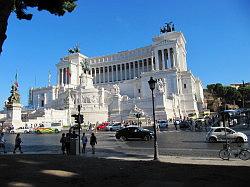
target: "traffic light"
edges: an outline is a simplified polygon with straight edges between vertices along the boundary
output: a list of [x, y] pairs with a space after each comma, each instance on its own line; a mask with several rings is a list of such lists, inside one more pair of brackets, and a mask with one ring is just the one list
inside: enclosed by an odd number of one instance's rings
[[71, 117], [74, 117], [76, 125], [77, 124], [82, 124], [84, 121], [83, 115], [79, 114], [73, 114], [75, 115], [71, 115]]
[[73, 117], [74, 117], [75, 121], [75, 123], [79, 124], [78, 123], [78, 115], [76, 114], [70, 116]]
[[84, 123], [84, 119], [83, 115], [80, 114], [79, 117], [79, 124], [80, 124]]

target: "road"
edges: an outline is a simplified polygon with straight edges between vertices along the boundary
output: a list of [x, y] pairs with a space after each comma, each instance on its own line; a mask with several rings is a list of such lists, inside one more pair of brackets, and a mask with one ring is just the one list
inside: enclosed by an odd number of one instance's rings
[[[177, 131], [170, 127], [167, 131], [161, 131], [157, 133], [158, 137], [159, 154], [169, 156], [186, 156], [209, 157], [218, 157], [218, 152], [222, 147], [222, 143], [206, 143], [205, 138], [206, 132], [194, 132], [177, 130]], [[149, 141], [124, 141], [115, 139], [115, 132], [110, 132], [102, 131], [96, 133], [98, 143], [96, 147], [98, 152], [104, 155], [114, 155], [118, 154], [129, 155], [144, 155], [146, 156], [153, 155], [153, 140]], [[21, 135], [23, 142], [23, 149], [24, 153], [29, 154], [42, 154], [47, 153], [56, 154], [60, 154], [60, 143], [61, 133], [57, 134], [43, 134], [39, 135], [35, 134], [23, 134]], [[15, 134], [5, 134], [7, 142], [6, 146], [7, 148], [8, 154], [12, 154], [14, 145]], [[243, 132], [250, 138], [250, 131]], [[90, 146], [88, 145], [87, 150], [90, 154]], [[249, 147], [249, 143], [243, 146]], [[88, 138], [91, 135], [87, 134]]]

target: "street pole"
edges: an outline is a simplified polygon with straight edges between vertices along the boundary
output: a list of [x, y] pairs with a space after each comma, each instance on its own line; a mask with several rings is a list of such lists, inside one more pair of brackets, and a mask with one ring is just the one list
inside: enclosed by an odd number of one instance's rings
[[139, 113], [137, 117], [138, 117], [138, 128], [140, 126], [139, 123]]
[[81, 105], [78, 105], [78, 126], [79, 138], [78, 136], [79, 142], [79, 156], [81, 153], [80, 140], [80, 128], [81, 124], [80, 115]]
[[158, 146], [157, 141], [156, 126], [155, 113], [154, 102], [154, 98], [153, 89], [152, 91], [152, 96], [153, 110], [153, 114], [154, 128], [154, 160], [158, 160], [159, 159], [158, 156]]
[[155, 161], [159, 160], [158, 155], [158, 146], [157, 141], [156, 126], [155, 113], [154, 100], [154, 96], [153, 92], [155, 88], [155, 84], [157, 81], [152, 78], [154, 77], [150, 77], [150, 80], [148, 81], [150, 89], [151, 89], [152, 93], [152, 97], [153, 111], [153, 119], [154, 125], [153, 123], [154, 127], [153, 125], [154, 129], [154, 159]]
[[[245, 90], [243, 89], [243, 90], [242, 95], [242, 108], [245, 108]], [[246, 87], [245, 86], [244, 80], [243, 79], [242, 84], [243, 88]]]

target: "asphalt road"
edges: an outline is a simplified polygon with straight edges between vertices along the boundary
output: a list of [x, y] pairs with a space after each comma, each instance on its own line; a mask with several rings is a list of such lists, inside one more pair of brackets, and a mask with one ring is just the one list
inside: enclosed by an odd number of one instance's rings
[[[209, 157], [218, 157], [218, 152], [222, 147], [222, 143], [206, 143], [205, 138], [206, 132], [196, 132], [176, 130], [170, 127], [167, 131], [161, 131], [157, 133], [158, 137], [159, 155], [180, 156], [186, 156]], [[98, 143], [96, 147], [98, 153], [102, 153], [104, 155], [131, 155], [144, 155], [146, 156], [153, 155], [153, 140], [149, 141], [124, 141], [115, 139], [115, 132], [100, 131], [96, 133]], [[23, 143], [22, 145], [24, 153], [29, 154], [60, 154], [60, 143], [61, 133], [57, 134], [43, 134], [39, 135], [35, 134], [22, 134], [21, 136]], [[12, 154], [14, 144], [15, 134], [5, 134], [7, 142], [6, 145], [8, 154]], [[250, 131], [244, 131], [244, 132], [250, 139]], [[90, 154], [90, 145], [88, 145], [87, 150]], [[249, 142], [243, 146], [249, 147]], [[88, 133], [88, 137], [90, 136]]]

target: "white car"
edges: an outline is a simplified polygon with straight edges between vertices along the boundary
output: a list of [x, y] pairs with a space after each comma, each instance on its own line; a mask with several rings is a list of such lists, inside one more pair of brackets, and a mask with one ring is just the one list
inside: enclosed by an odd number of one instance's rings
[[17, 127], [19, 128], [13, 129], [9, 132], [11, 133], [29, 133], [30, 131], [31, 130], [27, 127]]
[[113, 131], [120, 130], [122, 127], [121, 123], [112, 123], [108, 125], [107, 125], [105, 129], [108, 131]]
[[[206, 136], [206, 140], [207, 142], [211, 142], [226, 141], [226, 134], [227, 136], [228, 141], [241, 142], [248, 142], [248, 138], [247, 137], [244, 133], [240, 132], [237, 132], [230, 128], [226, 127], [227, 128], [221, 127], [211, 127], [210, 131], [208, 132]], [[225, 135], [225, 131], [226, 129], [226, 133]]]
[[166, 120], [158, 120], [157, 123], [158, 127], [161, 128], [168, 128], [168, 121]]

